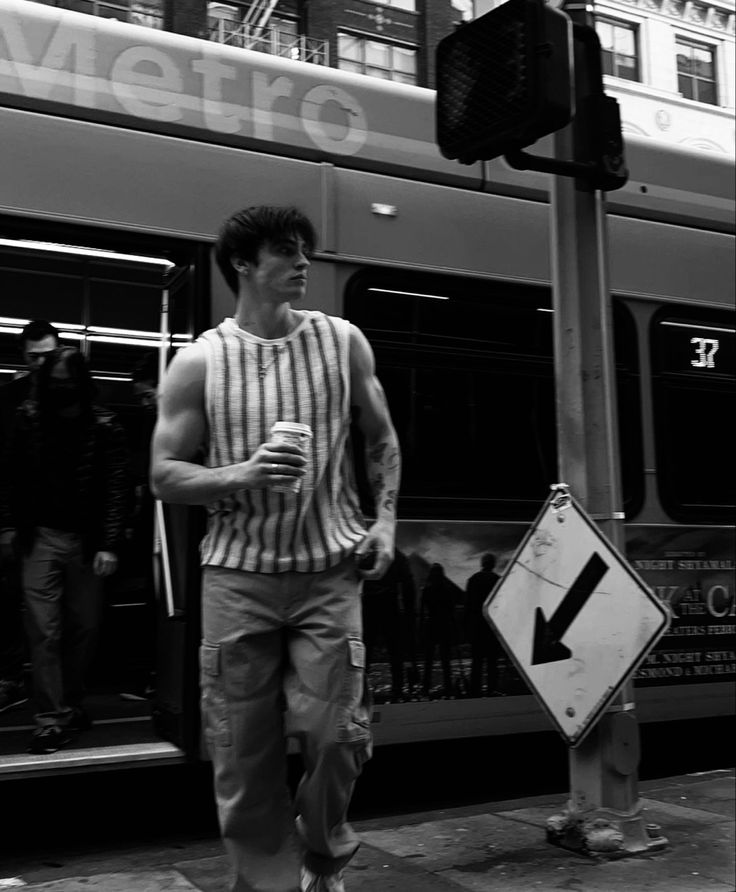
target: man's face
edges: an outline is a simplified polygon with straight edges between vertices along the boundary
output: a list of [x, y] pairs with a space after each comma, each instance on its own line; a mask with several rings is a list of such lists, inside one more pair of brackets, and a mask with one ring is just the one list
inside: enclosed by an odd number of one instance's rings
[[275, 242], [269, 242], [260, 249], [256, 264], [250, 264], [248, 273], [251, 286], [263, 297], [277, 297], [287, 301], [299, 300], [306, 294], [307, 272], [310, 265], [308, 248], [299, 236], [289, 236]]
[[156, 387], [152, 382], [144, 381], [137, 381], [133, 383], [133, 389], [140, 406], [147, 412], [151, 413], [155, 413], [157, 409], [157, 403], [158, 395]]
[[52, 335], [48, 335], [38, 340], [29, 340], [25, 342], [24, 347], [23, 354], [26, 364], [31, 371], [36, 370], [41, 366], [46, 356], [54, 350], [58, 345], [57, 339]]

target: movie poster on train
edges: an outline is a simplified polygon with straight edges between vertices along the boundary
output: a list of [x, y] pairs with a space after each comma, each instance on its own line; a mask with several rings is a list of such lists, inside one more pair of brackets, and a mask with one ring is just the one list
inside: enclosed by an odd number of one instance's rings
[[634, 568], [670, 608], [672, 615], [671, 625], [654, 650], [650, 652], [635, 674], [635, 682], [638, 687], [660, 685], [732, 682], [736, 677], [736, 594], [734, 590], [734, 543], [732, 531], [716, 527], [683, 527], [637, 526], [629, 529], [627, 539], [627, 555]]
[[[452, 677], [451, 698], [474, 696], [516, 696], [530, 693], [528, 685], [505, 654], [500, 652], [495, 680], [483, 679], [478, 690], [473, 691], [470, 682], [477, 618], [470, 616], [467, 601], [468, 584], [487, 554], [494, 557], [496, 574], [503, 574], [529, 527], [521, 522], [448, 521], [399, 521], [397, 535], [397, 565], [402, 568], [403, 587], [391, 602], [365, 598], [366, 632], [374, 658], [370, 673], [378, 703], [397, 699], [390, 673], [391, 658], [404, 672], [404, 691], [398, 699], [439, 699], [448, 696], [443, 687], [438, 649], [431, 653], [432, 637], [422, 595], [433, 563], [441, 565], [454, 615], [448, 631]], [[722, 528], [630, 525], [626, 529], [626, 557], [637, 574], [671, 610], [671, 625], [633, 674], [635, 688], [689, 684], [733, 683], [736, 676], [734, 645], [736, 626], [734, 594], [734, 543], [730, 531]], [[427, 685], [422, 678], [429, 656], [431, 677]]]

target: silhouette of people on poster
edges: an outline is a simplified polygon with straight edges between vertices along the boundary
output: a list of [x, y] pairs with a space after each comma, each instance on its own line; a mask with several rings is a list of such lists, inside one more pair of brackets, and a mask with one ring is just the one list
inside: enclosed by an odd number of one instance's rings
[[484, 669], [486, 674], [488, 695], [498, 691], [498, 661], [503, 652], [497, 637], [483, 614], [482, 609], [487, 598], [500, 578], [495, 571], [496, 557], [488, 552], [481, 557], [481, 569], [469, 578], [466, 586], [465, 623], [471, 650], [470, 695], [476, 697], [482, 696]]
[[424, 695], [431, 695], [433, 688], [434, 658], [437, 651], [442, 671], [443, 685], [442, 696], [453, 697], [453, 684], [451, 660], [455, 621], [455, 611], [458, 589], [447, 577], [442, 564], [434, 562], [431, 566], [421, 593], [421, 614], [424, 645], [424, 669], [422, 687]]
[[363, 630], [366, 653], [367, 668], [375, 664], [377, 651], [381, 644], [385, 646], [391, 677], [389, 698], [391, 702], [400, 702], [406, 698], [406, 661], [410, 662], [409, 673], [416, 670], [415, 625], [415, 587], [406, 556], [396, 549], [394, 560], [383, 578], [379, 580], [365, 580], [363, 595]]

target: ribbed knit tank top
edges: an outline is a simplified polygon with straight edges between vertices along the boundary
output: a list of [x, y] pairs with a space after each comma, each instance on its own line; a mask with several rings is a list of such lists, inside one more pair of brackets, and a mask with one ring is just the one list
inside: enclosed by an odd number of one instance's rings
[[350, 414], [349, 322], [314, 311], [302, 311], [303, 320], [287, 337], [267, 341], [242, 330], [232, 317], [199, 336], [207, 357], [205, 403], [209, 434], [209, 451], [205, 461], [207, 467], [219, 467], [247, 460], [269, 437], [270, 428], [276, 420], [310, 424], [313, 434], [307, 455], [306, 473], [299, 493], [264, 490], [241, 490], [208, 506], [208, 528], [201, 545], [201, 564], [261, 573], [321, 571], [342, 561], [363, 537], [365, 530], [355, 484], [349, 444]]

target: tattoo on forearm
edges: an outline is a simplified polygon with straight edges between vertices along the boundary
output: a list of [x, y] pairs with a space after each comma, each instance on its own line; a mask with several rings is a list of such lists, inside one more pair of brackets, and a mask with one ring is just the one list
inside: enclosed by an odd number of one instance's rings
[[385, 453], [388, 448], [388, 443], [383, 442], [369, 451], [368, 456], [370, 461], [378, 463], [382, 462]]
[[390, 442], [381, 442], [367, 451], [368, 464], [367, 471], [377, 510], [388, 512], [395, 512], [398, 487], [398, 477], [400, 469], [400, 457], [399, 452]]

